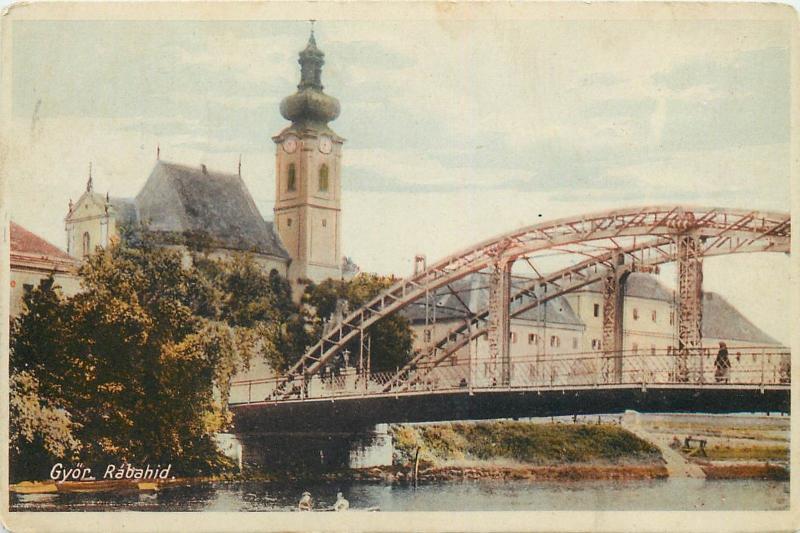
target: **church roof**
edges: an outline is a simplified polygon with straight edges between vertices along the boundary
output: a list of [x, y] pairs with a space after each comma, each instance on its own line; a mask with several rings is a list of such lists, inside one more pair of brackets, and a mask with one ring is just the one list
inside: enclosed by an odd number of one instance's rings
[[227, 174], [209, 170], [204, 166], [196, 168], [158, 160], [145, 185], [135, 198], [135, 207], [130, 200], [119, 199], [118, 210], [124, 216], [135, 217], [151, 231], [184, 234], [189, 232], [206, 234], [211, 240], [212, 245], [231, 249], [261, 253], [289, 260], [289, 255], [274, 232], [273, 225], [263, 219], [241, 177], [237, 174]]

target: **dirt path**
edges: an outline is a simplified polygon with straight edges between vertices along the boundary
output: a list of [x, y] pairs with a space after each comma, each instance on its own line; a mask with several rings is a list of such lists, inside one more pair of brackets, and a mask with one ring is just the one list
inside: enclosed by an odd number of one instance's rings
[[642, 428], [639, 419], [638, 413], [628, 411], [623, 418], [623, 427], [634, 434], [658, 447], [665, 461], [669, 477], [678, 478], [691, 478], [704, 479], [706, 476], [702, 469], [697, 465], [690, 462], [679, 452], [673, 449], [669, 445], [670, 439], [662, 435], [648, 432]]

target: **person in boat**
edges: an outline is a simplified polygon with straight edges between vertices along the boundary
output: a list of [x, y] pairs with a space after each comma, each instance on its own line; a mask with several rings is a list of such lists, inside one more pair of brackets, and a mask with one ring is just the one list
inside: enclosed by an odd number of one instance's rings
[[310, 492], [306, 491], [302, 493], [302, 496], [298, 504], [298, 511], [311, 511], [313, 507], [313, 504]]
[[338, 512], [341, 511], [345, 511], [349, 509], [349, 504], [348, 500], [344, 498], [342, 492], [337, 492], [337, 498], [334, 504], [333, 509]]

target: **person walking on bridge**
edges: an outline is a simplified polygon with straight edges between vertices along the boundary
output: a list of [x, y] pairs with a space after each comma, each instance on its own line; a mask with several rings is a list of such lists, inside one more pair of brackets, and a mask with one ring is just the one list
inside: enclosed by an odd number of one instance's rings
[[720, 341], [719, 344], [720, 347], [715, 362], [715, 379], [717, 383], [729, 383], [729, 375], [731, 364], [728, 353], [727, 347], [725, 342]]

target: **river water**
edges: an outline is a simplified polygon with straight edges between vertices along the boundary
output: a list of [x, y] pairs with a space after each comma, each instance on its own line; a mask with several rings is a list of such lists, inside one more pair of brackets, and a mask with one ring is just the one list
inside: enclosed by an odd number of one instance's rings
[[378, 508], [382, 511], [511, 511], [534, 510], [785, 510], [789, 508], [789, 482], [737, 480], [714, 481], [676, 478], [667, 480], [543, 482], [479, 480], [475, 481], [426, 483], [416, 487], [380, 483], [352, 482], [298, 485], [284, 485], [271, 482], [230, 482], [207, 484], [200, 486], [167, 488], [156, 494], [73, 494], [11, 495], [11, 511], [95, 511], [110, 510], [133, 511], [294, 511], [302, 491], [307, 490], [313, 494], [316, 508], [330, 507], [335, 500], [337, 490], [341, 490], [354, 509]]

